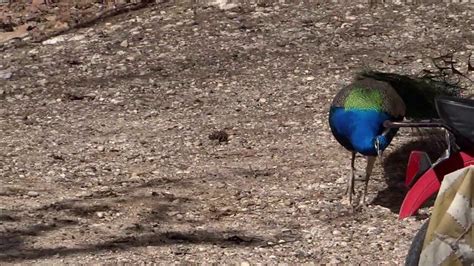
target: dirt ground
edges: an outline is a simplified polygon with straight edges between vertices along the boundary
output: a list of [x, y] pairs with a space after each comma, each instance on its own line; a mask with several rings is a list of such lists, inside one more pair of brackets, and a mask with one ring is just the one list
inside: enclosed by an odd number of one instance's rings
[[[468, 54], [474, 50], [474, 9], [472, 4], [385, 4], [310, 2], [304, 4], [272, 3], [253, 5], [191, 7], [188, 3], [166, 1], [143, 9], [119, 15], [38, 43], [14, 40], [0, 46], [0, 217], [0, 264], [17, 263], [215, 262], [220, 263], [289, 262], [402, 264], [413, 235], [427, 217], [428, 207], [415, 217], [401, 221], [396, 217], [405, 192], [396, 184], [402, 180], [409, 151], [429, 147], [426, 139], [418, 139], [408, 130], [402, 130], [377, 166], [369, 185], [369, 208], [355, 213], [342, 202], [351, 157], [333, 138], [328, 127], [327, 114], [332, 97], [359, 70], [367, 67], [412, 75], [432, 66], [431, 58], [454, 51], [462, 71]], [[356, 167], [363, 169], [365, 161], [359, 156]], [[229, 134], [215, 134], [218, 129]]]

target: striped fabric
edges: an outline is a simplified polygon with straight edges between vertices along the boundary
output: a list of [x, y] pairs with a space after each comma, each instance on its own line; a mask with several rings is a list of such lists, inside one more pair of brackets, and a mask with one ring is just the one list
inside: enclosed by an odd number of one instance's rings
[[446, 175], [437, 196], [425, 239], [423, 248], [420, 259], [419, 265], [474, 265], [474, 234], [472, 228], [472, 223], [474, 219], [474, 166], [469, 166], [447, 175]]

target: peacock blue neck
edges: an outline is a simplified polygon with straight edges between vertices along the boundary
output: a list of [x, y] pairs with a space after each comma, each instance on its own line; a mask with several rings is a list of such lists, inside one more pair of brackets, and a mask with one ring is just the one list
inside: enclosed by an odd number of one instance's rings
[[338, 136], [340, 140], [347, 140], [345, 145], [347, 149], [353, 150], [367, 156], [373, 156], [377, 155], [377, 152], [375, 144], [376, 139], [378, 139], [379, 145], [379, 149], [382, 151], [388, 146], [393, 136], [386, 136], [381, 134], [383, 130], [383, 122], [391, 118], [387, 113], [374, 110], [368, 110], [348, 109], [337, 107], [331, 107], [330, 122], [336, 136]]
[[378, 148], [380, 152], [386, 149], [390, 142], [385, 135], [378, 135], [374, 134], [374, 131], [370, 130], [370, 128], [366, 126], [360, 125], [353, 132], [350, 136], [351, 143], [356, 151], [364, 155], [370, 156], [374, 156], [378, 154], [376, 147], [376, 141], [377, 139], [379, 144]]

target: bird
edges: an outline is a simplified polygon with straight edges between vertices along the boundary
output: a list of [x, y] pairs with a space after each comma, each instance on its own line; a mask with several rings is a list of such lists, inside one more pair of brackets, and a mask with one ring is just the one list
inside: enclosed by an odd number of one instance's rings
[[348, 180], [346, 193], [351, 206], [353, 206], [352, 197], [355, 193], [354, 188], [355, 175], [356, 171], [355, 160], [357, 152], [367, 157], [367, 163], [365, 171], [364, 188], [360, 203], [363, 207], [365, 204], [369, 180], [376, 160], [390, 144], [398, 132], [398, 128], [385, 128], [383, 125], [386, 120], [395, 121], [402, 121], [406, 118], [418, 120], [425, 119], [433, 119], [438, 117], [434, 100], [437, 96], [460, 96], [460, 89], [457, 85], [444, 80], [425, 76], [417, 77], [393, 73], [382, 72], [371, 70], [366, 70], [356, 74], [352, 82], [340, 90], [335, 96], [330, 107], [328, 119], [331, 131], [336, 140], [346, 149], [351, 152], [351, 173]]

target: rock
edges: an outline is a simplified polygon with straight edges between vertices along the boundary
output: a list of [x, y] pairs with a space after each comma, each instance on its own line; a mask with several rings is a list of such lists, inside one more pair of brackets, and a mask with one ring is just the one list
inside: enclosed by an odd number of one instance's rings
[[0, 70], [0, 79], [2, 79], [6, 80], [11, 78], [13, 73], [7, 69], [8, 70]]
[[336, 184], [343, 184], [347, 182], [347, 178], [345, 177], [341, 177], [336, 180]]
[[46, 40], [41, 43], [44, 45], [52, 45], [62, 42], [66, 41], [65, 40], [64, 36], [56, 36], [58, 37], [54, 37], [50, 39]]
[[46, 79], [41, 79], [37, 81], [38, 85], [43, 86], [44, 86], [48, 83]]
[[135, 181], [136, 181], [140, 180], [140, 176], [139, 173], [135, 172], [132, 172], [130, 176], [130, 180]]
[[319, 187], [322, 189], [326, 189], [330, 188], [330, 186], [323, 184], [319, 184]]
[[226, 10], [234, 8], [238, 6], [236, 3], [231, 3], [230, 1], [222, 0], [215, 0], [210, 2], [211, 5], [214, 5], [218, 7], [223, 10]]
[[71, 41], [79, 41], [84, 39], [85, 37], [85, 35], [77, 35], [72, 37], [68, 40]]
[[35, 191], [28, 191], [27, 194], [27, 196], [32, 197], [36, 197], [40, 195], [40, 193]]
[[127, 40], [125, 40], [121, 42], [120, 45], [122, 47], [126, 48], [130, 45], [129, 44]]
[[85, 198], [85, 197], [89, 197], [93, 196], [93, 193], [89, 191], [80, 191], [82, 192], [78, 192], [76, 195], [76, 197]]
[[341, 241], [340, 243], [339, 241], [339, 245], [342, 247], [347, 247], [348, 245], [348, 243], [344, 241]]
[[370, 235], [377, 235], [383, 232], [382, 231], [380, 228], [374, 227], [368, 227], [367, 229], [367, 233]]

